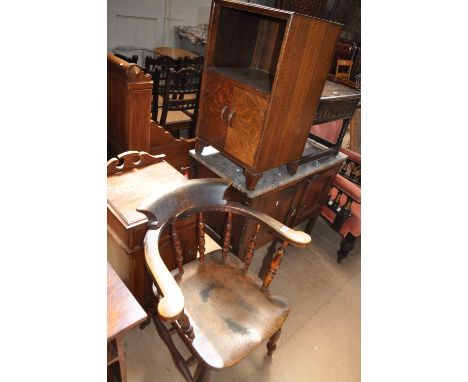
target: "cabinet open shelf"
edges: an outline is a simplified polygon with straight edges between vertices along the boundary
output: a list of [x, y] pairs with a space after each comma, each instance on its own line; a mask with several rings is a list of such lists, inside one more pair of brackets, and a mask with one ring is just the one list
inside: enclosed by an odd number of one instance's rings
[[257, 14], [223, 6], [219, 11], [219, 19], [218, 28], [215, 39], [215, 48], [213, 57], [208, 63], [208, 67], [217, 71], [235, 80], [264, 92], [270, 93], [274, 79], [287, 23], [286, 19], [273, 17], [261, 14]]
[[253, 68], [227, 67], [214, 67], [209, 69], [225, 76], [233, 80], [265, 93], [270, 93], [274, 78], [274, 76], [268, 72]]

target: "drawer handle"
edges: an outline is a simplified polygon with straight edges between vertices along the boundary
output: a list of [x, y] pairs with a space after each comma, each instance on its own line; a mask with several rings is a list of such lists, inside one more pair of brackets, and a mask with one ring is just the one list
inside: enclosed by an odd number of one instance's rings
[[224, 106], [221, 111], [221, 117], [220, 115], [222, 122], [225, 122], [225, 118], [224, 115], [227, 110], [228, 110], [228, 106]]
[[227, 124], [228, 122], [228, 127], [234, 127], [231, 125], [231, 121], [234, 116], [236, 112], [235, 111], [231, 111], [233, 112], [229, 112], [231, 113], [229, 114]]

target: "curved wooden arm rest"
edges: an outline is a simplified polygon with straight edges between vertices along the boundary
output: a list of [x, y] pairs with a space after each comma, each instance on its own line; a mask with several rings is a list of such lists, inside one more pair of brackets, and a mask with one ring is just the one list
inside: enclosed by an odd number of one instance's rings
[[339, 149], [341, 150], [340, 151], [346, 155], [347, 155], [349, 160], [358, 164], [361, 164], [361, 156], [360, 154], [343, 147]]
[[162, 320], [171, 322], [177, 320], [184, 311], [184, 297], [177, 283], [165, 265], [159, 254], [158, 245], [159, 234], [162, 229], [152, 230], [151, 229], [147, 231], [144, 241], [145, 260], [148, 268], [156, 281], [158, 286], [163, 294], [163, 298], [159, 301], [158, 308], [158, 313]]
[[311, 237], [304, 232], [295, 230], [284, 225], [275, 219], [264, 213], [254, 210], [247, 206], [229, 201], [226, 206], [228, 210], [234, 211], [244, 216], [252, 218], [268, 227], [275, 234], [281, 238], [281, 239], [299, 247], [306, 247], [311, 241]]
[[347, 179], [342, 176], [338, 174], [335, 178], [334, 183], [333, 181], [333, 186], [340, 190], [345, 194], [347, 195], [357, 203], [361, 203], [361, 188]]

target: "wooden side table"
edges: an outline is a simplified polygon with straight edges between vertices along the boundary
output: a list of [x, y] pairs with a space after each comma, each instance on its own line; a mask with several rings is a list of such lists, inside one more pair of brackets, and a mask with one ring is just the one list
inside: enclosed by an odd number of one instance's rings
[[147, 315], [115, 272], [110, 264], [107, 262], [107, 351], [108, 381], [127, 381], [126, 371], [125, 356], [123, 344], [123, 334], [145, 320]]
[[183, 49], [171, 47], [157, 47], [153, 49], [155, 53], [161, 56], [168, 56], [175, 60], [179, 58], [182, 58], [187, 57], [191, 59], [197, 58], [199, 56], [195, 54], [190, 52]]

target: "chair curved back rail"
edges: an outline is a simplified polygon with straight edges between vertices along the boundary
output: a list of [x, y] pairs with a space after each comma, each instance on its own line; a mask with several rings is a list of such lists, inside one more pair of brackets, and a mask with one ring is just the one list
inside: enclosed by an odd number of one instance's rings
[[265, 214], [254, 210], [246, 206], [225, 200], [225, 192], [232, 183], [221, 179], [196, 179], [188, 182], [161, 197], [149, 197], [136, 209], [148, 217], [148, 229], [145, 239], [145, 260], [151, 276], [161, 294], [158, 306], [158, 312], [161, 319], [172, 322], [184, 316], [184, 300], [183, 295], [174, 278], [163, 262], [159, 254], [158, 246], [159, 236], [166, 226], [170, 226], [172, 242], [180, 274], [184, 273], [182, 251], [174, 223], [177, 218], [195, 213], [198, 217], [197, 230], [198, 251], [200, 255], [198, 260], [203, 263], [205, 258], [204, 227], [203, 213], [211, 211], [227, 212], [227, 222], [222, 243], [222, 258], [225, 262], [230, 244], [232, 214], [240, 215], [254, 220], [258, 223], [257, 228], [248, 246], [245, 256], [242, 271], [246, 273], [254, 255], [256, 235], [262, 225], [283, 242], [276, 253], [264, 278], [261, 289], [266, 291], [274, 278], [286, 248], [289, 243], [299, 247], [307, 246], [311, 241], [310, 236], [303, 232], [294, 230]]

